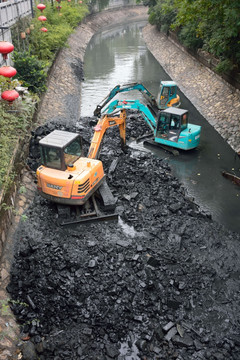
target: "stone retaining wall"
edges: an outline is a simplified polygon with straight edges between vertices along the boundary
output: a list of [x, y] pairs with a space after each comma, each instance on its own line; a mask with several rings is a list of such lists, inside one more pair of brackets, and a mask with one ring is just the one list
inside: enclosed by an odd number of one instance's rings
[[9, 178], [9, 174], [15, 173], [14, 179], [14, 183], [11, 185], [5, 184], [0, 192], [0, 264], [2, 261], [2, 255], [4, 251], [6, 244], [8, 231], [11, 226], [12, 222], [12, 215], [15, 209], [16, 202], [17, 190], [19, 186], [22, 170], [24, 166], [24, 161], [27, 155], [27, 144], [26, 139], [18, 139], [12, 158], [8, 168], [8, 173], [5, 177]]
[[[215, 57], [211, 54], [199, 48], [197, 52], [195, 52], [189, 49], [182, 45], [179, 41], [176, 33], [170, 31], [167, 37], [179, 46], [179, 44], [183, 51], [185, 51], [191, 55], [197, 60], [205, 66], [210, 69], [214, 72], [215, 67], [219, 64], [220, 60]], [[237, 89], [240, 90], [240, 74], [236, 73], [233, 75], [229, 73], [224, 73], [220, 75], [222, 79], [223, 79], [233, 86]]]

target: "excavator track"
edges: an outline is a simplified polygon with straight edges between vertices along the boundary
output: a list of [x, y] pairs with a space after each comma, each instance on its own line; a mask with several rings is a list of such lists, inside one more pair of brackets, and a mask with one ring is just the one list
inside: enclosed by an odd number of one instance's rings
[[61, 226], [67, 226], [77, 224], [82, 224], [103, 221], [111, 221], [118, 220], [118, 215], [115, 211], [116, 204], [116, 200], [113, 196], [109, 187], [105, 180], [98, 190], [97, 193], [92, 195], [84, 205], [80, 206], [58, 206], [59, 224]]
[[158, 148], [156, 147], [161, 148], [166, 151], [174, 155], [174, 156], [178, 156], [179, 155], [179, 151], [174, 148], [158, 143], [153, 140], [144, 140], [143, 143], [143, 145], [151, 146], [156, 148]]

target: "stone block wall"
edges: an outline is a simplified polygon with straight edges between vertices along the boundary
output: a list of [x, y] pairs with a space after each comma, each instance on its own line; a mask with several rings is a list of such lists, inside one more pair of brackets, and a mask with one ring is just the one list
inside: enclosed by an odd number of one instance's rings
[[194, 57], [202, 64], [213, 71], [220, 76], [231, 85], [240, 90], [240, 74], [238, 73], [228, 73], [218, 74], [215, 70], [215, 68], [220, 61], [220, 60], [216, 58], [211, 54], [206, 51], [204, 51], [200, 49], [196, 52], [190, 50], [180, 43], [176, 34], [175, 33], [170, 31], [168, 35], [168, 38], [176, 43], [180, 46], [191, 55]]

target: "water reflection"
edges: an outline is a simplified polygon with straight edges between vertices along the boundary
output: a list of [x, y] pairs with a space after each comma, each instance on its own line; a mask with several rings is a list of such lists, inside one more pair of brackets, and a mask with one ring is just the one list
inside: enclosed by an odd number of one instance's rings
[[[92, 116], [96, 105], [99, 104], [112, 88], [119, 84], [135, 82], [142, 82], [156, 97], [159, 89], [160, 80], [169, 80], [169, 77], [163, 70], [146, 47], [142, 37], [141, 29], [146, 25], [146, 21], [139, 23], [134, 23], [111, 29], [95, 35], [88, 46], [84, 60], [84, 75], [85, 79], [82, 90], [82, 99], [81, 114], [84, 116]], [[119, 94], [116, 98], [123, 98], [134, 99], [141, 96], [139, 92], [133, 92], [126, 94]]]
[[[240, 232], [239, 210], [240, 206], [240, 188], [230, 182], [221, 175], [222, 170], [234, 173], [240, 177], [240, 160], [230, 147], [214, 129], [199, 113], [183, 93], [179, 92], [181, 98], [182, 108], [189, 110], [189, 122], [202, 126], [201, 142], [199, 148], [189, 152], [180, 152], [179, 156], [175, 157], [164, 151], [155, 148], [150, 150], [161, 158], [167, 158], [175, 174], [185, 186], [190, 194], [201, 207], [210, 212], [214, 219], [231, 229]], [[85, 82], [83, 83], [81, 116], [92, 116], [95, 108], [115, 85], [141, 81], [156, 97], [159, 89], [160, 80], [170, 80], [170, 78], [147, 49], [143, 40], [141, 30], [146, 22], [119, 26], [95, 35], [92, 39], [86, 51], [84, 67]], [[121, 93], [115, 98], [128, 99], [142, 99], [140, 92]], [[142, 146], [138, 144], [138, 150]]]

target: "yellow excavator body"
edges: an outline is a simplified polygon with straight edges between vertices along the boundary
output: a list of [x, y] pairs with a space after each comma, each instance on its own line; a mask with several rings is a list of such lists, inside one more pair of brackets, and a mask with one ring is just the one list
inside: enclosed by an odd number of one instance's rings
[[125, 143], [125, 131], [126, 111], [122, 110], [119, 116], [106, 115], [98, 121], [89, 150], [88, 157], [83, 156], [82, 151], [81, 138], [79, 134], [72, 133], [65, 131], [55, 130], [51, 133], [39, 141], [42, 163], [42, 165], [38, 168], [36, 173], [37, 177], [37, 187], [40, 195], [50, 201], [62, 204], [73, 205], [83, 205], [94, 193], [101, 185], [105, 178], [102, 162], [96, 158], [99, 156], [101, 143], [106, 130], [110, 127], [118, 125], [123, 146]]
[[64, 204], [75, 205], [83, 205], [88, 199], [97, 189], [102, 183], [105, 176], [103, 169], [102, 162], [98, 160], [90, 159], [81, 156], [74, 164], [75, 169], [73, 170], [68, 168], [64, 171], [50, 168], [44, 166], [40, 166], [37, 171], [38, 186], [38, 190], [43, 197], [51, 201]]

